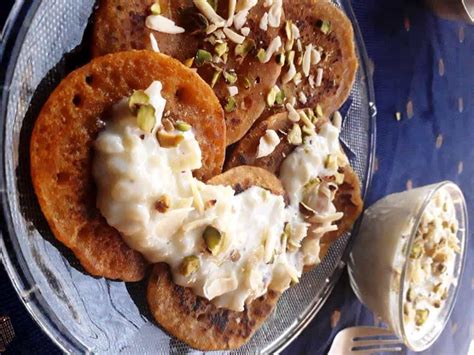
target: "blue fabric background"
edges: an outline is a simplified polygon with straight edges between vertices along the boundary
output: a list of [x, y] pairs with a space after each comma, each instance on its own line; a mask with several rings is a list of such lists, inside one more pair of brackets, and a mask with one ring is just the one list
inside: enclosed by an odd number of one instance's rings
[[[425, 9], [420, 1], [407, 1], [353, 0], [353, 4], [364, 38], [369, 56], [374, 64], [374, 83], [378, 110], [377, 125], [377, 165], [369, 198], [369, 205], [386, 194], [447, 179], [454, 181], [462, 187], [467, 199], [470, 215], [474, 215], [474, 26], [440, 19]], [[379, 325], [378, 321], [356, 298], [349, 285], [347, 274], [344, 274], [330, 298], [318, 316], [294, 343], [286, 350], [284, 354], [322, 354], [327, 352], [334, 336], [342, 328], [357, 325]], [[467, 354], [470, 343], [474, 341], [474, 242], [470, 232], [468, 258], [458, 301], [450, 321], [440, 338], [426, 354]], [[2, 266], [0, 266], [0, 315], [10, 315], [17, 335], [6, 354], [25, 353], [59, 353], [58, 349], [36, 325], [19, 301]], [[2, 0], [0, 7], [0, 26], [4, 21], [13, 0]], [[401, 122], [395, 119], [395, 112], [401, 112]]]

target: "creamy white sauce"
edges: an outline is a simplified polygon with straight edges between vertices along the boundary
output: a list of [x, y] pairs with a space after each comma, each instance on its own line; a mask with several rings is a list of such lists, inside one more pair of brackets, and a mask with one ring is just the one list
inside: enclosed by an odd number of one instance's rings
[[[324, 125], [319, 134], [310, 137], [285, 160], [281, 170], [281, 178], [290, 198], [290, 206], [286, 207], [283, 198], [259, 187], [253, 187], [237, 195], [231, 187], [207, 185], [192, 177], [192, 171], [201, 168], [201, 151], [192, 129], [185, 132], [175, 131], [170, 133], [183, 136], [182, 141], [174, 148], [162, 148], [155, 134], [163, 128], [161, 122], [166, 103], [161, 94], [161, 83], [155, 81], [146, 91], [155, 110], [156, 124], [151, 133], [145, 133], [137, 125], [137, 118], [130, 112], [126, 98], [114, 106], [106, 120], [107, 124], [96, 140], [93, 173], [98, 189], [97, 205], [109, 224], [118, 230], [128, 245], [141, 253], [152, 263], [165, 262], [170, 265], [174, 281], [181, 286], [192, 288], [195, 293], [210, 300], [218, 306], [241, 312], [246, 303], [266, 293], [269, 289], [282, 292], [301, 277], [304, 264], [318, 262], [319, 239], [324, 233], [311, 231], [306, 239], [309, 225], [299, 211], [299, 203], [304, 202], [317, 212], [318, 221], [311, 228], [331, 227], [335, 210], [332, 199], [331, 183], [322, 182], [317, 185], [314, 196], [304, 192], [303, 186], [316, 177], [323, 178], [335, 173], [336, 166], [325, 166], [326, 156], [339, 153], [338, 130], [330, 124]], [[224, 239], [219, 254], [212, 255], [206, 248], [202, 233], [209, 226], [216, 228]], [[198, 257], [200, 266], [186, 277], [182, 272], [182, 261], [191, 255]], [[157, 205], [165, 196], [168, 204], [167, 211], [160, 210]], [[288, 239], [282, 237], [286, 222]]]

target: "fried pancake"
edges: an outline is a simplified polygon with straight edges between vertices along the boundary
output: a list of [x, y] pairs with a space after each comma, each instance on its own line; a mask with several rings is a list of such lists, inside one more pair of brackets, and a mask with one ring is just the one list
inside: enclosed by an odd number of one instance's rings
[[144, 275], [146, 264], [141, 255], [128, 247], [116, 230], [109, 226], [96, 208], [96, 194], [91, 171], [94, 140], [104, 124], [100, 118], [106, 109], [135, 90], [147, 88], [155, 79], [163, 83], [163, 96], [168, 100], [167, 109], [174, 116], [190, 123], [193, 127], [202, 151], [203, 167], [195, 175], [205, 180], [220, 172], [224, 160], [225, 140], [225, 126], [222, 110], [216, 97], [200, 77], [174, 59], [148, 51], [134, 51], [119, 53], [98, 58], [67, 76], [53, 92], [42, 109], [34, 127], [30, 147], [32, 181], [42, 210], [56, 238], [72, 250], [85, 269], [93, 275], [128, 281], [140, 280]]
[[[345, 14], [330, 1], [324, 0], [302, 0], [296, 1], [284, 0], [284, 8], [286, 19], [293, 22], [299, 29], [303, 46], [310, 44], [320, 49], [321, 61], [316, 65], [311, 65], [310, 73], [316, 80], [318, 69], [323, 69], [323, 74], [321, 86], [312, 88], [306, 78], [297, 87], [293, 81], [286, 84], [279, 84], [288, 99], [296, 97], [295, 109], [299, 109], [307, 107], [314, 107], [319, 103], [327, 116], [340, 108], [343, 103], [347, 100], [355, 80], [358, 64], [355, 48], [352, 24]], [[332, 30], [327, 34], [323, 33], [317, 25], [321, 21], [329, 21]], [[284, 108], [276, 108], [266, 111], [264, 118], [277, 112], [281, 112]], [[298, 95], [302, 90], [308, 100], [302, 104]], [[288, 70], [288, 66], [284, 66], [282, 76]], [[297, 71], [302, 71], [300, 66]], [[297, 53], [296, 57], [301, 56]]]
[[[271, 314], [279, 298], [279, 294], [271, 291], [246, 306], [244, 312], [236, 312], [217, 307], [207, 300], [194, 294], [191, 289], [185, 288], [174, 284], [168, 266], [164, 264], [156, 264], [154, 268], [148, 283], [147, 294], [147, 301], [152, 314], [157, 322], [172, 335], [197, 349], [205, 351], [234, 349], [238, 348], [247, 342], [255, 332]], [[237, 192], [246, 190], [252, 186], [260, 186], [282, 196], [284, 191], [280, 181], [272, 174], [260, 168], [241, 166], [226, 172], [209, 180], [208, 184], [221, 185], [232, 185]]]
[[[290, 144], [282, 132], [286, 132], [292, 127], [293, 123], [288, 118], [287, 113], [279, 113], [259, 122], [236, 146], [225, 165], [225, 169], [232, 169], [241, 165], [249, 165], [259, 167], [278, 175], [281, 164], [285, 158], [294, 150], [295, 146]], [[322, 259], [326, 254], [331, 244], [352, 227], [352, 226], [362, 211], [363, 203], [361, 196], [360, 183], [356, 174], [349, 165], [342, 168], [340, 172], [344, 173], [344, 183], [339, 186], [334, 202], [337, 210], [344, 213], [344, 217], [336, 223], [338, 230], [324, 235], [321, 240], [320, 258]], [[260, 139], [268, 129], [276, 130], [280, 137], [280, 143], [270, 155], [256, 160], [256, 157]], [[316, 126], [328, 121], [324, 119], [320, 119]]]
[[[178, 34], [166, 34], [148, 29], [145, 25], [145, 19], [150, 13], [150, 7], [156, 0], [102, 0], [96, 12], [93, 34], [92, 51], [95, 56], [127, 49], [151, 49], [150, 32], [154, 35], [157, 40], [161, 52], [169, 55], [181, 61], [194, 57], [198, 49], [206, 49], [213, 54], [215, 48], [210, 44], [204, 41], [203, 31], [196, 31], [194, 19], [197, 13], [192, 0], [160, 0], [163, 15], [175, 21], [177, 25], [186, 29], [186, 33]], [[234, 98], [236, 102], [236, 108], [233, 112], [225, 112], [225, 117], [227, 129], [227, 145], [235, 143], [246, 133], [263, 112], [266, 106], [266, 95], [275, 84], [281, 72], [281, 67], [273, 60], [263, 65], [256, 57], [257, 47], [247, 55], [243, 61], [239, 60], [232, 54], [226, 64], [218, 65], [224, 70], [234, 69], [238, 80], [233, 86], [237, 86], [239, 92]], [[259, 28], [260, 17], [268, 10], [263, 7], [263, 0], [258, 3], [249, 13], [247, 25], [250, 29], [250, 33], [247, 38], [251, 39], [261, 48], [266, 49], [273, 38], [278, 35], [279, 29], [273, 28], [263, 31]], [[224, 107], [229, 96], [228, 85], [221, 76], [214, 88], [216, 95]], [[210, 84], [216, 69], [208, 64], [198, 68], [198, 73]], [[227, 1], [220, 1], [218, 12], [223, 18], [227, 18], [228, 5]], [[234, 53], [235, 43], [228, 41], [229, 47], [229, 53]], [[248, 82], [253, 83], [249, 88]]]

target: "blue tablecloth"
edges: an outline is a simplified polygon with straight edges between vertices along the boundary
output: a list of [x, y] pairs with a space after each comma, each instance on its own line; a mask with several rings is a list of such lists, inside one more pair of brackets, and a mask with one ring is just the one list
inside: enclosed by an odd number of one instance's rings
[[[377, 167], [369, 197], [369, 204], [389, 193], [448, 179], [458, 183], [465, 193], [470, 214], [474, 217], [474, 27], [458, 22], [441, 20], [425, 9], [420, 1], [407, 1], [353, 0], [354, 7], [365, 41], [369, 55], [374, 64], [374, 83], [378, 110], [377, 125]], [[329, 300], [316, 318], [284, 353], [289, 354], [322, 354], [327, 352], [333, 338], [340, 329], [356, 325], [378, 325], [378, 321], [356, 298], [349, 285], [348, 276], [344, 274]], [[474, 263], [474, 243], [471, 231], [467, 263], [458, 301], [448, 325], [439, 339], [426, 354], [466, 354], [470, 345], [474, 340]], [[10, 315], [17, 335], [15, 340], [9, 347], [7, 353], [25, 353], [36, 352], [52, 354], [59, 352], [52, 342], [39, 329], [19, 301], [3, 268], [0, 265], [0, 315]], [[4, 19], [12, 0], [2, 0], [0, 7], [0, 21]], [[401, 121], [396, 120], [396, 112], [401, 113]]]

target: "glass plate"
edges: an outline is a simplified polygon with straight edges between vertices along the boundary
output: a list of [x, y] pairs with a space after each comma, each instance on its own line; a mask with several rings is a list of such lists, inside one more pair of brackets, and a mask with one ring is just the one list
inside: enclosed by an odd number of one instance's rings
[[[128, 283], [109, 281], [86, 274], [71, 252], [55, 240], [40, 210], [31, 185], [29, 170], [29, 141], [34, 121], [50, 92], [68, 72], [85, 63], [90, 56], [86, 45], [81, 45], [83, 38], [87, 38], [89, 18], [94, 8], [94, 0], [49, 0], [45, 1], [17, 1], [3, 34], [5, 40], [0, 52], [2, 56], [0, 79], [2, 83], [0, 114], [1, 148], [0, 164], [2, 171], [0, 185], [4, 227], [0, 250], [3, 262], [21, 299], [33, 317], [47, 334], [66, 352], [132, 353], [169, 352], [193, 352], [186, 345], [170, 337], [153, 323], [145, 303], [145, 283]], [[280, 351], [292, 341], [315, 316], [329, 295], [340, 275], [358, 227], [357, 222], [351, 237], [349, 233], [336, 242], [321, 265], [303, 277], [300, 284], [287, 291], [280, 300], [274, 313], [246, 346], [236, 353]], [[370, 182], [375, 144], [375, 106], [368, 61], [358, 27], [348, 0], [336, 2], [346, 13], [354, 24], [360, 67], [350, 99], [342, 108], [344, 123], [341, 139], [348, 156], [361, 181], [364, 198]]]

